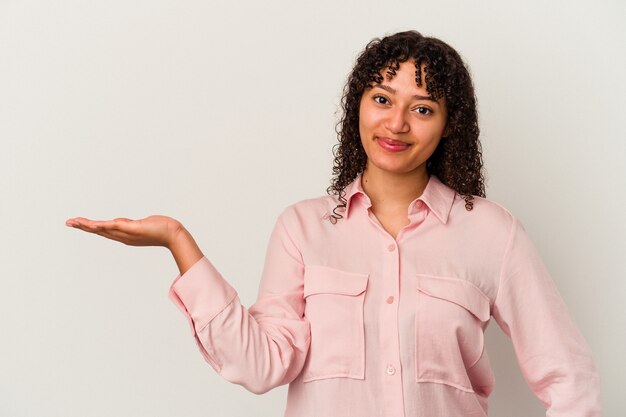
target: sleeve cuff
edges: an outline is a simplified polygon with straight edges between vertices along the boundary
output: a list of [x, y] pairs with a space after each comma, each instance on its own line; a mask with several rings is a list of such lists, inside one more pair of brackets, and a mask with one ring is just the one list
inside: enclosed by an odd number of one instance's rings
[[236, 291], [221, 275], [206, 257], [202, 257], [188, 270], [183, 274], [177, 275], [170, 287], [168, 296], [172, 301], [187, 318], [192, 334], [195, 334], [209, 324], [211, 320], [230, 304], [237, 295]]

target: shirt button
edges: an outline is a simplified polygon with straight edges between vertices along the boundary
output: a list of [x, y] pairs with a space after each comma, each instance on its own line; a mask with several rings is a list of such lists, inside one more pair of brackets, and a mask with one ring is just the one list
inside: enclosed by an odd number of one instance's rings
[[386, 301], [388, 304], [392, 304], [394, 300], [394, 297], [393, 296], [389, 296], [386, 300]]
[[395, 250], [395, 244], [390, 244], [387, 249], [388, 249], [389, 252], [391, 252]]
[[389, 365], [386, 370], [387, 374], [391, 376], [395, 374], [395, 368], [391, 365]]

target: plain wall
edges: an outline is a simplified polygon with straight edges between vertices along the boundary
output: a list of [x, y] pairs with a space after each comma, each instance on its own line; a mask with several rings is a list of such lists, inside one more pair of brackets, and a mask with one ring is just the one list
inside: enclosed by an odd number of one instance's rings
[[[625, 123], [626, 6], [622, 1], [435, 1], [221, 1], [111, 0], [19, 1], [0, 1], [0, 218], [2, 222], [0, 312], [0, 415], [10, 417], [179, 416], [281, 416], [284, 410], [286, 386], [258, 396], [225, 381], [201, 357], [186, 321], [166, 295], [178, 271], [171, 255], [164, 248], [134, 248], [64, 226], [66, 218], [80, 216], [97, 219], [163, 214], [179, 219], [193, 234], [205, 254], [237, 290], [246, 306], [254, 303], [271, 226], [284, 207], [301, 199], [323, 195], [329, 183], [341, 89], [356, 56], [371, 38], [411, 28], [438, 37], [454, 46], [469, 64], [478, 94], [488, 196], [519, 216], [536, 245], [593, 352], [602, 377], [605, 416], [626, 416], [622, 383], [626, 377], [625, 228], [626, 152]], [[497, 378], [489, 415], [514, 417], [546, 415], [521, 377], [510, 342], [493, 321], [488, 330], [488, 349]]]

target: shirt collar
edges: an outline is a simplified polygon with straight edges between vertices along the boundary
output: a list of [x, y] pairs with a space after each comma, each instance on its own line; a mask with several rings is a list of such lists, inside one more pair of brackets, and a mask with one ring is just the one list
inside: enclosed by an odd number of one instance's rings
[[[426, 204], [430, 211], [432, 211], [443, 224], [447, 223], [450, 211], [456, 194], [455, 190], [442, 183], [437, 176], [430, 174], [428, 183], [421, 196], [412, 201], [409, 207], [409, 214], [413, 211], [417, 210], [415, 203], [419, 200]], [[354, 204], [354, 198], [364, 198], [368, 208], [372, 205], [369, 198], [362, 188], [362, 173], [359, 173], [353, 181], [345, 187], [346, 209], [346, 218], [349, 218], [351, 206]]]

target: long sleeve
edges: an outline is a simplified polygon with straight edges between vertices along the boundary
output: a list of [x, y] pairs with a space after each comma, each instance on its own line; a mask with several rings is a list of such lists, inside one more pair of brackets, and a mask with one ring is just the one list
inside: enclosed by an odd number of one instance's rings
[[221, 275], [205, 256], [182, 275], [176, 277], [170, 288], [169, 297], [187, 317], [192, 333], [205, 360], [225, 379], [243, 386], [250, 391], [258, 394], [263, 393], [277, 386], [291, 382], [301, 371], [307, 354], [310, 342], [310, 324], [304, 316], [303, 280], [304, 268], [300, 251], [285, 226], [287, 210], [278, 217], [269, 241], [257, 301], [248, 309], [242, 305], [236, 291]]
[[532, 390], [547, 409], [547, 417], [601, 417], [599, 377], [588, 346], [569, 314], [565, 304], [539, 255], [520, 222], [514, 218], [508, 245], [503, 262], [499, 288], [494, 304], [493, 315], [499, 325], [511, 339], [523, 375]]

